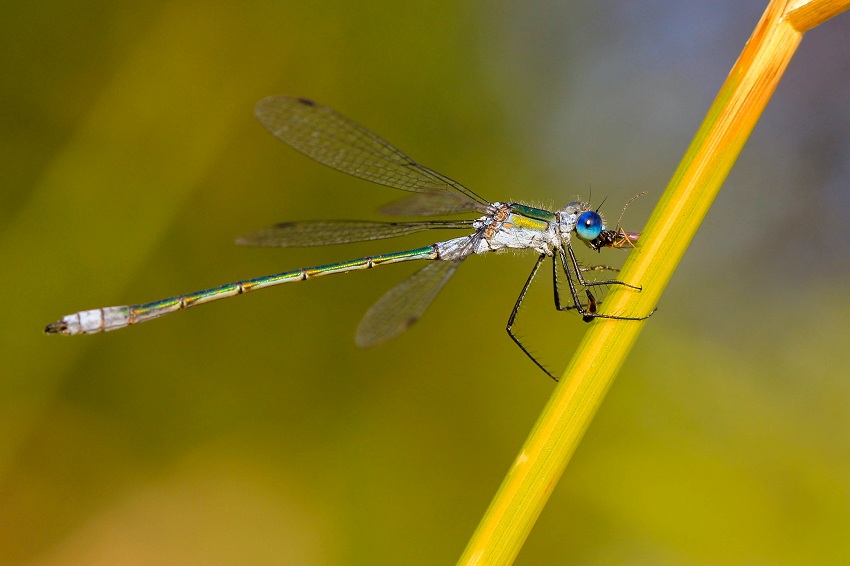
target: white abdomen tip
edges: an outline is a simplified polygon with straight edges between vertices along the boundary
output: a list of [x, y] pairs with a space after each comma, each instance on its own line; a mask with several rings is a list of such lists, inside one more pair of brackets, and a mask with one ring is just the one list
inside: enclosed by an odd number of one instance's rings
[[49, 325], [45, 329], [45, 333], [50, 334], [75, 335], [83, 333], [91, 334], [120, 328], [129, 325], [129, 307], [112, 307], [83, 311], [64, 317], [58, 321]]

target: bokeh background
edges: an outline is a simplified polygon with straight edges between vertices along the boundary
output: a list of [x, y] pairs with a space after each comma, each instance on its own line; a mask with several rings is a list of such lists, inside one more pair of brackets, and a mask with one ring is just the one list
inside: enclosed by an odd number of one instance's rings
[[[149, 301], [247, 277], [431, 243], [431, 237], [305, 250], [248, 249], [232, 245], [237, 236], [286, 219], [379, 218], [375, 208], [403, 194], [336, 173], [297, 154], [270, 136], [251, 115], [256, 100], [280, 93], [312, 97], [364, 123], [418, 159], [490, 198], [556, 206], [591, 194], [613, 224], [629, 197], [646, 190], [626, 211], [624, 227], [640, 230], [766, 4], [766, 0], [596, 2], [312, 1], [77, 1], [0, 4], [0, 271], [4, 284], [0, 352], [0, 562], [7, 564], [448, 564], [458, 557], [554, 385], [510, 343], [503, 326], [534, 257], [508, 254], [468, 260], [419, 324], [397, 340], [371, 350], [357, 350], [352, 334], [368, 305], [417, 266], [403, 265], [267, 290], [106, 335], [70, 338], [42, 336], [42, 326], [78, 309]], [[844, 15], [809, 33], [671, 284], [516, 562], [520, 564], [649, 563], [836, 563], [850, 561], [850, 242], [850, 17]], [[586, 328], [577, 316], [553, 312], [548, 274], [533, 289], [518, 329], [531, 348], [559, 373]], [[626, 252], [608, 251], [587, 259], [621, 264]]]

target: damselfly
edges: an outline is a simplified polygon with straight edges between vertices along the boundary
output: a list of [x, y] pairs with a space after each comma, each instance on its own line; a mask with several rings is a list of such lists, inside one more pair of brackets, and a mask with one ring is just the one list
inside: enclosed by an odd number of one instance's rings
[[[572, 232], [592, 249], [633, 247], [640, 233], [606, 229], [600, 214], [586, 203], [574, 201], [554, 212], [517, 203], [489, 202], [456, 181], [418, 163], [370, 131], [326, 107], [304, 98], [273, 96], [259, 102], [255, 111], [259, 120], [273, 135], [307, 156], [334, 169], [377, 184], [415, 193], [382, 208], [383, 213], [400, 216], [427, 216], [443, 214], [479, 213], [478, 219], [389, 222], [348, 221], [315, 221], [283, 223], [238, 239], [236, 243], [249, 246], [315, 246], [381, 239], [440, 229], [467, 229], [470, 234], [410, 250], [299, 269], [237, 282], [145, 304], [101, 308], [73, 313], [46, 327], [45, 333], [71, 335], [109, 331], [152, 319], [193, 306], [281, 284], [401, 262], [426, 259], [431, 262], [383, 295], [366, 313], [356, 332], [356, 343], [362, 347], [376, 345], [397, 336], [417, 321], [464, 259], [474, 254], [510, 249], [533, 250], [540, 255], [515, 304], [506, 326], [509, 336], [534, 363], [555, 380], [555, 376], [528, 351], [511, 329], [533, 278], [547, 256], [553, 261], [556, 309], [578, 311], [585, 321], [601, 318], [624, 320], [642, 320], [646, 318], [597, 313], [597, 301], [589, 289], [596, 286], [619, 285], [639, 291], [641, 287], [613, 279], [585, 280], [582, 272], [612, 268], [605, 266], [581, 267], [570, 244]], [[572, 304], [562, 306], [558, 290], [558, 262], [568, 282]], [[576, 285], [586, 288], [588, 303], [581, 303]]]

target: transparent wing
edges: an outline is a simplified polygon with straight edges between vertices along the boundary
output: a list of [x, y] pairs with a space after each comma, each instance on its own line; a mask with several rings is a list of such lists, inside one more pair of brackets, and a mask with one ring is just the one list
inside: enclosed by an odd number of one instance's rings
[[459, 183], [415, 162], [405, 154], [372, 132], [348, 119], [329, 108], [303, 98], [280, 96], [272, 96], [262, 100], [256, 105], [255, 113], [260, 122], [276, 137], [311, 158], [334, 169], [356, 177], [390, 187], [413, 192], [454, 192], [459, 200], [464, 200], [479, 209], [486, 207], [489, 203]]
[[442, 192], [444, 193], [416, 193], [389, 203], [379, 208], [380, 213], [392, 216], [427, 216], [450, 215], [476, 211], [482, 212], [479, 203], [472, 203], [462, 196], [455, 193]]
[[310, 221], [282, 223], [241, 237], [235, 241], [238, 245], [248, 246], [285, 247], [300, 247], [338, 244], [382, 239], [396, 237], [433, 229], [471, 229], [473, 220], [449, 221], [391, 222], [343, 221]]
[[435, 261], [422, 268], [383, 295], [365, 314], [357, 329], [355, 340], [358, 346], [365, 347], [377, 345], [397, 336], [402, 333], [418, 320], [461, 263], [462, 259], [449, 261]]

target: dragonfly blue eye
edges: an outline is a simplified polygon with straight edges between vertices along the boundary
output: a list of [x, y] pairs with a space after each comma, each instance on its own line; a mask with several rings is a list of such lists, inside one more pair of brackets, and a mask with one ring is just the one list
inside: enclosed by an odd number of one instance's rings
[[590, 241], [598, 237], [604, 228], [601, 216], [596, 211], [586, 211], [579, 216], [575, 230], [578, 236], [585, 240]]

